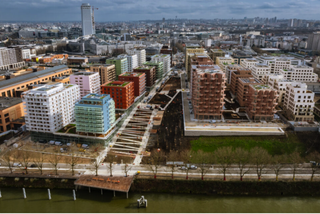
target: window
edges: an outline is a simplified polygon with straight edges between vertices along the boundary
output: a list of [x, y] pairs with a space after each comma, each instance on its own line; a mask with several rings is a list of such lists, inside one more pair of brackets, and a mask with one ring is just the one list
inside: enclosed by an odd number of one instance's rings
[[9, 115], [9, 113], [8, 113], [4, 115], [4, 117], [8, 117]]

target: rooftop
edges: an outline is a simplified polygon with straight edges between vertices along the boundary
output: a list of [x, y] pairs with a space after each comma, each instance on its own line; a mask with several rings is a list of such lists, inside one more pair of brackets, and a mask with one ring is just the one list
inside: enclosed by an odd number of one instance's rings
[[0, 89], [6, 88], [11, 85], [19, 84], [27, 81], [31, 81], [31, 80], [40, 78], [45, 75], [49, 75], [51, 73], [57, 73], [67, 69], [69, 68], [65, 65], [59, 65], [61, 66], [57, 66], [43, 70], [27, 74], [17, 77], [7, 80], [2, 81], [1, 84]]
[[84, 76], [97, 75], [97, 73], [95, 72], [77, 72], [79, 73], [75, 73], [71, 75], [80, 76]]
[[272, 88], [267, 85], [251, 85], [254, 89], [259, 90], [270, 89]]
[[123, 87], [129, 84], [131, 82], [118, 81], [114, 81], [110, 83], [107, 83], [101, 86], [105, 86], [118, 87]]
[[137, 77], [142, 75], [145, 73], [137, 73], [131, 72], [133, 73], [129, 72], [125, 72], [127, 73], [124, 73], [118, 76], [128, 76]]
[[22, 99], [17, 97], [0, 97], [0, 110], [3, 110], [7, 108], [11, 107], [20, 103], [22, 103]]

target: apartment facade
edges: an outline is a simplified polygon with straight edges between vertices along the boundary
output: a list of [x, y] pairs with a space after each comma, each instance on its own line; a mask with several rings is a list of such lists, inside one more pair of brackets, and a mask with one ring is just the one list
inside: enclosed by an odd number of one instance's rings
[[163, 64], [163, 73], [165, 74], [170, 71], [171, 65], [171, 56], [167, 54], [168, 55], [164, 54], [158, 54], [160, 55], [155, 55], [151, 57], [151, 62], [162, 62]]
[[105, 94], [88, 94], [75, 104], [76, 131], [78, 132], [84, 133], [105, 134], [111, 127], [115, 121], [115, 104], [113, 99], [109, 95]]
[[249, 104], [249, 89], [250, 85], [262, 85], [262, 82], [252, 77], [248, 78], [240, 78], [238, 79], [237, 94], [237, 100], [240, 106], [245, 107], [247, 107]]
[[146, 74], [144, 73], [127, 72], [127, 73], [122, 74], [118, 76], [119, 81], [129, 82], [133, 82], [134, 84], [134, 96], [139, 96], [145, 92], [146, 88]]
[[257, 59], [263, 64], [268, 64], [266, 65], [270, 66], [270, 74], [279, 74], [280, 70], [283, 69], [288, 69], [291, 67], [289, 66], [301, 65], [301, 60], [299, 60], [293, 57], [287, 57], [283, 56], [279, 57], [261, 56], [257, 57]]
[[280, 69], [280, 70], [279, 74], [283, 75], [285, 79], [286, 79], [299, 82], [317, 82], [318, 80], [318, 75], [314, 73], [313, 72], [314, 69], [311, 67], [304, 65], [298, 65], [294, 66], [291, 66], [287, 69]]
[[277, 90], [273, 89], [267, 85], [250, 85], [249, 87], [248, 100], [248, 105], [246, 109], [246, 111], [250, 119], [256, 121], [272, 121], [276, 112], [275, 108], [277, 105], [278, 95]]
[[156, 69], [156, 79], [161, 79], [163, 76], [163, 62], [152, 62], [148, 61], [150, 62], [145, 62], [143, 65], [155, 67]]
[[294, 81], [286, 79], [285, 79], [283, 75], [271, 75], [269, 76], [267, 81], [269, 86], [274, 89], [278, 91], [279, 96], [278, 101], [277, 101], [280, 106], [282, 106], [284, 102], [287, 85], [292, 83]]
[[132, 82], [116, 81], [112, 81], [114, 82], [108, 82], [103, 85], [101, 85], [101, 94], [109, 94], [113, 99], [115, 103], [115, 107], [118, 109], [128, 109], [134, 102], [134, 83]]
[[243, 69], [243, 67], [241, 65], [237, 64], [229, 64], [231, 65], [227, 65], [225, 68], [225, 71], [227, 80], [227, 84], [231, 84], [231, 74], [233, 71], [237, 71], [239, 69]]
[[137, 56], [138, 62], [138, 66], [142, 66], [146, 61], [146, 50], [141, 48], [139, 48], [135, 49], [127, 50], [127, 53], [133, 55], [131, 54], [136, 54]]
[[40, 132], [49, 133], [53, 133], [74, 121], [75, 117], [74, 112], [75, 103], [80, 99], [80, 91], [78, 85], [65, 85], [61, 83], [57, 83], [52, 85], [46, 85], [35, 88], [25, 92], [22, 94], [22, 98], [24, 107], [25, 117], [26, 126], [28, 131]]
[[15, 98], [17, 97], [12, 98], [4, 97], [0, 97], [0, 134], [1, 132], [5, 132], [12, 129], [11, 128], [10, 122], [14, 120], [24, 116], [23, 103], [21, 98]]
[[128, 72], [132, 72], [134, 68], [138, 67], [138, 58], [137, 54], [132, 54], [134, 55], [127, 55], [128, 67]]
[[203, 53], [203, 54], [205, 53], [205, 49], [200, 47], [201, 46], [186, 46], [185, 49], [185, 69], [187, 73], [188, 77], [188, 80], [192, 79], [191, 78], [191, 70], [190, 59], [189, 59], [192, 55], [193, 57], [195, 53]]
[[290, 84], [287, 84], [286, 88], [285, 97], [283, 104], [284, 109], [289, 120], [298, 121], [305, 121], [310, 122], [314, 121], [314, 113], [313, 115], [314, 107], [314, 93], [308, 90], [307, 89], [307, 85], [304, 83], [294, 82]]
[[249, 58], [242, 60], [240, 63], [240, 65], [244, 67], [245, 68], [251, 69], [255, 64], [260, 63], [256, 58]]
[[192, 71], [192, 104], [193, 106], [195, 119], [221, 119], [222, 115], [223, 105], [224, 107], [224, 99], [225, 95], [224, 93], [226, 86], [225, 87], [226, 81], [225, 74], [221, 70], [217, 70], [203, 69], [198, 68]]
[[87, 64], [88, 62], [88, 58], [86, 57], [68, 57], [67, 61], [67, 65], [70, 66], [75, 66], [73, 65], [80, 66], [83, 64]]
[[34, 72], [10, 79], [1, 81], [0, 88], [0, 96], [3, 97], [14, 97], [21, 96], [16, 92], [18, 91], [25, 90], [31, 85], [36, 85], [41, 83], [42, 82], [49, 81], [56, 77], [60, 77], [66, 75], [68, 75], [72, 73], [72, 69], [70, 69], [66, 66], [64, 65], [60, 65], [62, 66], [57, 66]]
[[261, 81], [263, 81], [264, 77], [270, 75], [270, 70], [271, 70], [270, 66], [266, 65], [268, 64], [263, 64], [260, 63], [253, 65], [252, 68], [251, 67], [253, 77], [260, 80]]
[[123, 58], [111, 58], [106, 60], [106, 64], [114, 64], [115, 66], [116, 74], [116, 78], [121, 74], [127, 72], [128, 72], [128, 65], [127, 58], [125, 57], [121, 57]]
[[211, 49], [209, 55], [213, 61], [214, 64], [218, 64], [216, 62], [216, 58], [219, 57], [225, 57], [225, 52], [223, 50], [219, 49]]
[[140, 66], [136, 68], [132, 71], [135, 73], [144, 73], [146, 74], [145, 78], [146, 76], [146, 87], [151, 87], [155, 84], [156, 80], [156, 70], [154, 66]]
[[101, 85], [107, 82], [111, 81], [115, 81], [116, 77], [115, 65], [113, 64], [108, 64], [106, 65], [90, 66], [90, 71], [94, 72], [98, 72], [100, 76], [100, 85]]
[[231, 72], [231, 83], [230, 92], [231, 90], [232, 94], [237, 95], [238, 86], [239, 82], [239, 78], [251, 78], [253, 77], [252, 73], [250, 69], [243, 68], [239, 68], [234, 71]]
[[83, 97], [86, 95], [91, 93], [98, 94], [100, 93], [100, 77], [99, 73], [95, 72], [80, 72], [70, 75], [70, 83], [78, 85], [80, 89], [80, 96]]
[[[21, 59], [17, 59], [17, 52], [15, 48], [10, 48], [0, 47], [0, 70], [6, 70], [13, 69], [25, 66], [25, 62], [20, 58]], [[20, 51], [19, 53], [21, 54]]]

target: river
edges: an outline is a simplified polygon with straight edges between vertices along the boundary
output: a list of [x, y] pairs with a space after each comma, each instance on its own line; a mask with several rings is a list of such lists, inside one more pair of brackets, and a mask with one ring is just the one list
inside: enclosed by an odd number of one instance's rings
[[116, 192], [116, 197], [113, 197], [113, 192], [105, 190], [103, 196], [98, 189], [91, 190], [91, 193], [84, 190], [77, 191], [77, 200], [73, 201], [72, 190], [51, 190], [52, 199], [48, 200], [47, 189], [26, 189], [27, 199], [23, 199], [22, 189], [14, 188], [1, 188], [2, 197], [0, 200], [0, 212], [30, 212], [34, 213], [45, 212], [62, 212], [66, 213], [73, 212], [119, 212], [123, 213], [130, 212], [150, 212], [148, 213], [157, 212], [195, 212], [244, 212], [298, 212], [302, 213], [313, 212], [319, 212], [320, 208], [319, 197], [233, 197], [184, 194], [180, 194], [146, 193], [142, 195], [148, 200], [148, 207], [138, 209], [136, 205], [136, 201], [142, 194], [134, 193], [129, 193], [129, 197], [127, 200], [125, 193]]

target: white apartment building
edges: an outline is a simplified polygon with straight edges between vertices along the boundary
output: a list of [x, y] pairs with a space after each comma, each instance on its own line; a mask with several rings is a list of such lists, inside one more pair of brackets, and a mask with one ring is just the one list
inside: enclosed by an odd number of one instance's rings
[[0, 66], [2, 66], [16, 63], [17, 62], [16, 51], [14, 48], [6, 48], [2, 47], [4, 48], [0, 48]]
[[279, 105], [283, 105], [284, 100], [286, 91], [287, 85], [292, 83], [292, 81], [290, 80], [285, 79], [283, 75], [273, 75], [275, 74], [267, 76], [266, 77], [268, 80], [265, 81], [270, 87], [277, 90], [279, 95], [278, 99], [278, 103]]
[[260, 62], [255, 58], [249, 58], [245, 59], [241, 61], [240, 60], [240, 65], [244, 67], [245, 68], [251, 69], [255, 64], [256, 64]]
[[288, 84], [286, 88], [286, 92], [284, 101], [283, 106], [286, 113], [289, 119], [289, 120], [298, 121], [307, 121], [312, 122], [314, 119], [313, 111], [314, 109], [314, 93], [310, 91], [307, 90], [307, 86], [305, 83], [293, 82], [295, 83]]
[[258, 63], [254, 65], [253, 64], [252, 69], [251, 67], [253, 77], [261, 81], [263, 81], [265, 76], [271, 75], [270, 74], [270, 66], [269, 66], [266, 64]]
[[220, 67], [223, 72], [226, 72], [226, 67], [229, 65], [237, 64], [237, 60], [233, 60], [235, 59], [231, 57], [216, 57], [216, 64]]
[[133, 72], [133, 69], [137, 67], [138, 67], [138, 58], [137, 54], [132, 54], [134, 55], [127, 55], [128, 68], [128, 72]]
[[280, 69], [280, 71], [279, 73], [284, 76], [285, 79], [291, 80], [299, 82], [317, 82], [318, 80], [318, 75], [314, 73], [313, 74], [314, 68], [304, 65], [294, 65], [296, 66], [291, 66], [287, 69]]
[[127, 50], [127, 53], [131, 55], [134, 54], [136, 54], [138, 58], [138, 66], [142, 66], [146, 61], [146, 53], [145, 49], [130, 49], [132, 50]]
[[258, 56], [257, 59], [258, 60], [262, 63], [266, 64], [270, 66], [270, 73], [273, 74], [280, 74], [280, 70], [283, 69], [289, 69], [291, 65], [292, 66], [297, 65], [301, 65], [301, 60], [299, 60], [293, 57], [283, 57], [285, 56], [279, 57], [262, 56]]
[[81, 72], [77, 73], [70, 75], [70, 83], [78, 85], [80, 90], [80, 96], [83, 97], [88, 94], [92, 93], [96, 94], [100, 94], [100, 76], [98, 72]]
[[92, 8], [89, 3], [83, 3], [81, 6], [81, 11], [82, 29], [82, 34], [83, 36], [95, 34], [94, 18], [92, 12]]
[[22, 94], [22, 98], [24, 107], [26, 127], [28, 131], [42, 132], [51, 133], [55, 132], [74, 121], [74, 110], [75, 104], [80, 98], [79, 86], [75, 85], [65, 85], [61, 83], [50, 85], [46, 85], [27, 91]]
[[31, 59], [31, 54], [30, 49], [21, 49], [22, 60], [23, 59]]
[[157, 54], [159, 55], [155, 55], [151, 57], [151, 62], [163, 62], [163, 74], [165, 74], [170, 71], [171, 60], [171, 56], [167, 54]]

